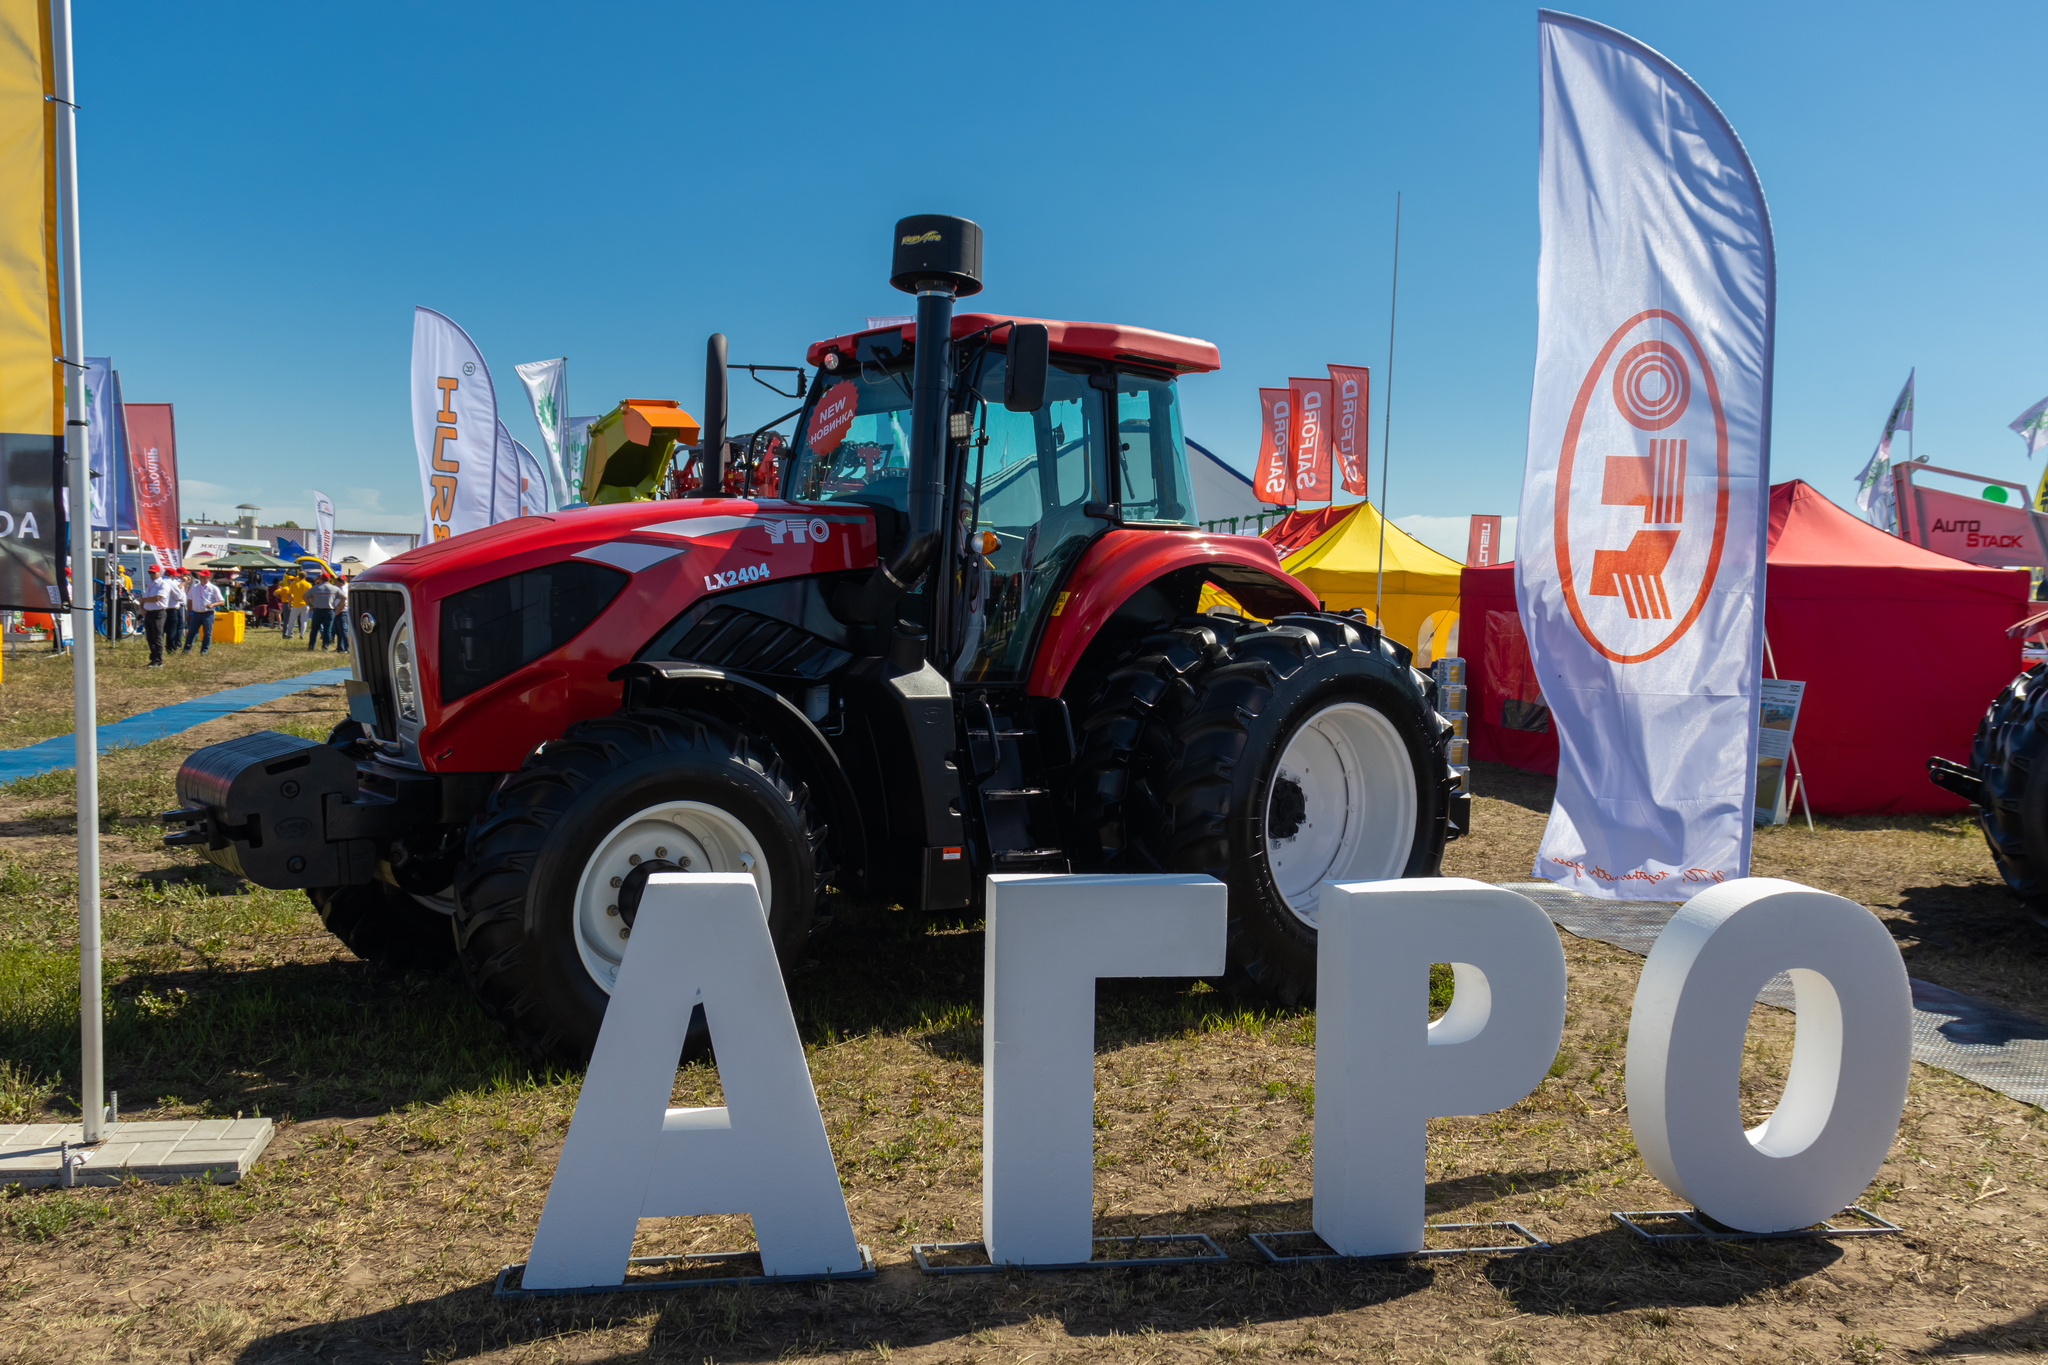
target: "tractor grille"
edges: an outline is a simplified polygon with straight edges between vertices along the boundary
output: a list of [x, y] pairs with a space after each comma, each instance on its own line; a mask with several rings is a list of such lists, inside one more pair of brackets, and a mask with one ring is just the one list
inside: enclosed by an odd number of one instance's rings
[[824, 678], [848, 662], [852, 656], [824, 639], [793, 624], [732, 606], [714, 607], [684, 633], [668, 651], [670, 658], [703, 663], [744, 673], [780, 678], [812, 680]]
[[[349, 594], [350, 629], [360, 675], [369, 688], [376, 710], [375, 734], [380, 740], [396, 742], [399, 738], [389, 652], [391, 644], [404, 618], [406, 605], [404, 594], [394, 591], [354, 587]], [[365, 612], [375, 616], [375, 631], [365, 632], [359, 628]]]

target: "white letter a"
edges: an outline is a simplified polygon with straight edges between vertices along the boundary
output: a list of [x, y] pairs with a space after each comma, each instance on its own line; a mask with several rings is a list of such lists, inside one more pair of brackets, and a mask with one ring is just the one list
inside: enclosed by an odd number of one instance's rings
[[[527, 1289], [595, 1287], [623, 1282], [639, 1218], [744, 1213], [753, 1219], [763, 1270], [767, 1275], [859, 1273], [862, 1264], [756, 886], [745, 874], [658, 874], [649, 880], [521, 1281]], [[667, 1105], [693, 1005], [702, 1003], [712, 1032], [727, 1106], [670, 1110]]]

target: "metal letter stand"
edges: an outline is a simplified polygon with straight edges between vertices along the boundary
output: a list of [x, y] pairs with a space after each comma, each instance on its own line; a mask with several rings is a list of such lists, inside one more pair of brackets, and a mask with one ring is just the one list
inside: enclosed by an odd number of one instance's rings
[[1195, 1233], [1093, 1238], [1094, 1244], [1128, 1245], [1186, 1244], [1204, 1248], [1202, 1254], [1169, 1256], [1141, 1256], [1066, 1263], [999, 1264], [933, 1265], [927, 1253], [979, 1251], [986, 1258], [984, 1241], [916, 1244], [911, 1248], [920, 1271], [928, 1275], [988, 1274], [1007, 1270], [1038, 1271], [1066, 1271], [1129, 1268], [1156, 1268], [1230, 1263], [1228, 1255], [1206, 1234]]
[[1509, 1244], [1468, 1247], [1426, 1248], [1413, 1251], [1354, 1257], [1331, 1251], [1283, 1254], [1270, 1243], [1284, 1239], [1311, 1239], [1324, 1246], [1329, 1245], [1311, 1230], [1273, 1232], [1250, 1234], [1249, 1239], [1270, 1265], [1291, 1265], [1335, 1261], [1388, 1261], [1476, 1254], [1517, 1254], [1530, 1251], [1550, 1249], [1551, 1244], [1538, 1237], [1518, 1221], [1504, 1220], [1491, 1222], [1426, 1224], [1425, 1233], [1505, 1228], [1523, 1240]]
[[[1866, 1221], [1866, 1226], [1837, 1226], [1831, 1222], [1823, 1222], [1812, 1227], [1772, 1233], [1754, 1233], [1725, 1228], [1697, 1210], [1613, 1211], [1610, 1215], [1613, 1220], [1653, 1245], [1673, 1245], [1710, 1242], [1789, 1240], [1899, 1234], [1903, 1229], [1858, 1206], [1851, 1206], [1836, 1216], [1853, 1215]], [[1645, 1219], [1668, 1219], [1680, 1221], [1692, 1230], [1670, 1233], [1654, 1233], [1636, 1221]]]
[[[856, 1270], [776, 1275], [738, 1275], [670, 1280], [630, 1281], [608, 1285], [538, 1289], [526, 1289], [519, 1281], [526, 1263], [502, 1266], [493, 1288], [493, 1297], [499, 1300], [742, 1287], [875, 1278], [876, 1268], [869, 1246], [859, 1245], [862, 1265]], [[673, 1265], [709, 1265], [759, 1259], [757, 1252], [737, 1251], [629, 1258], [628, 1271], [638, 1267]]]

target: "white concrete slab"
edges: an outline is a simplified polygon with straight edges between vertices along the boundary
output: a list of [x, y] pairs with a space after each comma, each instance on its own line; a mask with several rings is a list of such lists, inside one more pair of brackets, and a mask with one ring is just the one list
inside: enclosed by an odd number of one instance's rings
[[269, 1118], [254, 1119], [117, 1123], [107, 1130], [106, 1140], [95, 1148], [80, 1147], [81, 1125], [34, 1124], [0, 1128], [0, 1183], [38, 1187], [63, 1185], [62, 1143], [70, 1142], [76, 1185], [113, 1185], [132, 1177], [156, 1184], [201, 1179], [217, 1183], [235, 1183], [255, 1164], [274, 1136], [274, 1124]]

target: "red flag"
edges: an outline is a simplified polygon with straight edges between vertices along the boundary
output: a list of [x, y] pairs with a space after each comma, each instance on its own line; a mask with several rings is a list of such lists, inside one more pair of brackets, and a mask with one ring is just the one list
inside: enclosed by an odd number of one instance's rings
[[1295, 437], [1292, 455], [1295, 501], [1327, 502], [1333, 498], [1329, 427], [1332, 387], [1330, 379], [1289, 378], [1296, 409], [1293, 428]]
[[131, 468], [135, 487], [138, 536], [146, 545], [182, 557], [178, 478], [172, 405], [167, 403], [124, 404]]
[[1487, 567], [1500, 562], [1499, 548], [1502, 523], [1502, 516], [1473, 514], [1470, 519], [1466, 565], [1474, 567]]
[[1369, 372], [1368, 367], [1329, 365], [1333, 395], [1330, 417], [1331, 440], [1337, 472], [1344, 491], [1364, 496], [1368, 491], [1367, 462], [1367, 433], [1369, 406]]
[[1260, 445], [1254, 480], [1255, 495], [1260, 502], [1286, 506], [1294, 502], [1289, 454], [1291, 447], [1291, 419], [1294, 408], [1289, 389], [1260, 388], [1259, 392], [1262, 412]]

